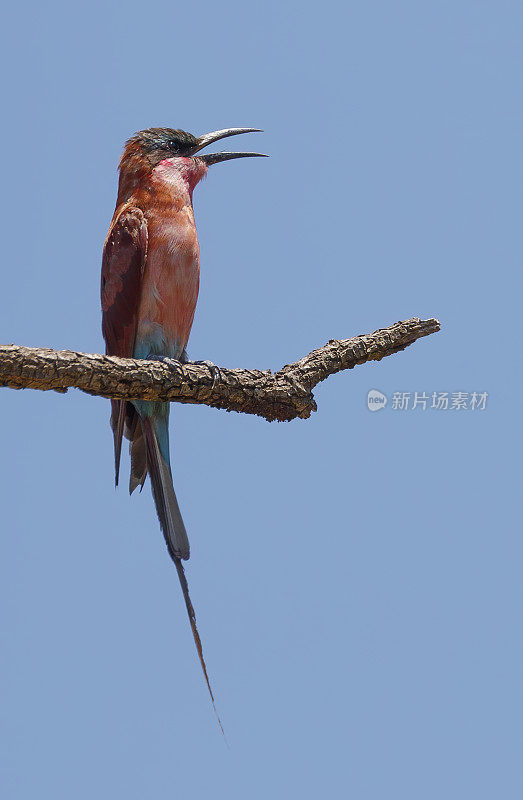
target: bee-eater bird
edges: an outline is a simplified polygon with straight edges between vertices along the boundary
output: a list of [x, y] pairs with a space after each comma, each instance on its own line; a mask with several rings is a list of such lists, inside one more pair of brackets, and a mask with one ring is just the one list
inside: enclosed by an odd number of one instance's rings
[[[252, 128], [228, 128], [196, 137], [183, 131], [167, 128], [150, 128], [136, 134], [127, 141], [119, 166], [119, 183], [116, 207], [104, 246], [101, 279], [102, 327], [108, 355], [146, 359], [169, 358], [187, 362], [186, 349], [193, 321], [199, 288], [199, 245], [195, 225], [192, 200], [194, 188], [206, 174], [209, 166], [226, 160], [263, 155], [246, 152], [224, 152], [198, 155], [207, 145], [233, 135], [259, 131]], [[111, 425], [114, 437], [115, 465], [115, 482], [117, 486], [123, 435], [130, 441], [130, 493], [143, 484], [149, 473], [157, 513], [168, 551], [177, 569], [198, 654], [213, 706], [214, 698], [207, 672], [182, 562], [190, 557], [189, 542], [174, 490], [170, 464], [168, 430], [169, 402], [112, 400]]]

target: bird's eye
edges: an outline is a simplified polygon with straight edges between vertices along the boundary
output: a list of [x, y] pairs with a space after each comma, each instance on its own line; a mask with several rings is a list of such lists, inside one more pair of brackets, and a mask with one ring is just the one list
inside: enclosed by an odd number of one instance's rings
[[168, 143], [169, 149], [174, 152], [177, 153], [180, 151], [180, 147], [178, 142], [175, 140], [170, 140]]

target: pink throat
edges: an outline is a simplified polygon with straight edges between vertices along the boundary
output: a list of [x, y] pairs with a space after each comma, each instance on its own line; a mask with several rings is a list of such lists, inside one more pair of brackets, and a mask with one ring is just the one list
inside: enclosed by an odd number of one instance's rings
[[195, 187], [199, 182], [206, 175], [208, 168], [203, 159], [188, 157], [176, 157], [163, 160], [154, 168], [154, 173], [168, 182], [176, 183], [180, 182], [183, 183], [191, 198]]

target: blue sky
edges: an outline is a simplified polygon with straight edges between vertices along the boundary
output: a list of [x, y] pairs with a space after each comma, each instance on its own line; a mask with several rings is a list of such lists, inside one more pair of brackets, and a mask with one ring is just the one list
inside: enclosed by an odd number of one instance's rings
[[[116, 196], [116, 166], [124, 139], [144, 126], [170, 125], [198, 133], [233, 125], [265, 128], [248, 142], [272, 157], [217, 165], [194, 194], [202, 262], [201, 290], [189, 355], [225, 365], [276, 369], [328, 340], [370, 331], [410, 316], [439, 317], [443, 330], [393, 357], [332, 377], [316, 391], [319, 412], [307, 421], [279, 424], [197, 406], [172, 407], [171, 438], [176, 485], [193, 549], [187, 572], [218, 705], [231, 747], [224, 746], [206, 694], [176, 577], [157, 524], [149, 489], [129, 499], [124, 488], [114, 492], [108, 402], [72, 391], [64, 395], [2, 390], [2, 526], [0, 567], [2, 796], [11, 800], [113, 798], [239, 798], [347, 796], [362, 800], [521, 797], [522, 714], [520, 447], [522, 381], [520, 364], [522, 127], [521, 88], [523, 11], [517, 2], [429, 2], [209, 4], [87, 4], [27, 3], [5, 11], [2, 194], [4, 263], [0, 341], [101, 352], [99, 277], [101, 250]], [[384, 392], [488, 392], [485, 410], [386, 409], [370, 414], [365, 399], [370, 388]]]

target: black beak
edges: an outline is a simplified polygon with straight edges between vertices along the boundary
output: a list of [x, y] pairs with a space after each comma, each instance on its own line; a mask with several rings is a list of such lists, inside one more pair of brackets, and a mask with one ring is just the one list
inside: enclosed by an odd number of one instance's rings
[[[253, 132], [262, 132], [258, 129], [248, 128], [230, 128], [212, 132], [199, 137], [197, 141], [197, 145], [193, 150], [193, 154], [197, 153], [208, 145], [221, 139], [235, 135]], [[208, 165], [232, 159], [247, 157], [269, 157], [264, 154], [248, 152], [218, 152], [220, 153], [205, 154], [199, 157]]]

